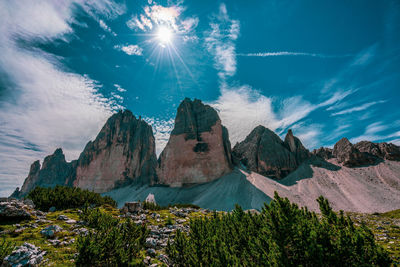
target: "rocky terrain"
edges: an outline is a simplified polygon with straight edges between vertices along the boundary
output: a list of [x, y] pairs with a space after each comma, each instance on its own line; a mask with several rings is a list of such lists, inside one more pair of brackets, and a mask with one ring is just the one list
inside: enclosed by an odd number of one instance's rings
[[[83, 221], [79, 221], [79, 215], [82, 211], [78, 209], [48, 212], [42, 212], [35, 209], [31, 202], [27, 204], [22, 201], [7, 199], [2, 199], [0, 203], [0, 216], [7, 219], [2, 220], [0, 226], [0, 236], [8, 241], [14, 242], [16, 246], [10, 254], [6, 256], [2, 266], [71, 266], [75, 266], [75, 260], [77, 256], [76, 242], [77, 236], [86, 234], [92, 229]], [[165, 253], [168, 240], [172, 241], [177, 230], [188, 233], [189, 229], [189, 219], [204, 216], [211, 216], [212, 212], [206, 209], [196, 208], [182, 208], [172, 207], [161, 210], [148, 210], [140, 208], [133, 210], [116, 209], [108, 206], [101, 210], [119, 218], [131, 218], [137, 225], [145, 225], [149, 230], [149, 235], [146, 239], [143, 262], [147, 266], [164, 266], [169, 265], [169, 260]], [[18, 219], [15, 224], [10, 218]], [[14, 217], [17, 213], [23, 217]], [[24, 216], [29, 213], [29, 217]]]
[[[79, 235], [85, 235], [92, 230], [85, 221], [79, 220], [79, 215], [82, 211], [78, 209], [72, 209], [60, 211], [44, 212], [35, 210], [33, 204], [15, 200], [3, 199], [0, 203], [0, 215], [7, 219], [0, 222], [0, 236], [6, 240], [15, 244], [14, 249], [4, 259], [3, 266], [75, 266], [77, 255], [76, 241]], [[206, 216], [214, 216], [210, 210], [193, 207], [182, 208], [172, 207], [159, 210], [144, 209], [134, 203], [127, 203], [128, 207], [118, 210], [109, 206], [103, 207], [102, 211], [122, 219], [131, 218], [137, 225], [146, 225], [149, 231], [142, 254], [142, 263], [147, 266], [170, 266], [170, 261], [165, 250], [168, 242], [173, 242], [177, 230], [186, 233], [191, 229], [189, 223], [190, 219]], [[366, 223], [374, 233], [376, 241], [387, 249], [395, 262], [400, 263], [400, 211], [391, 211], [393, 212], [368, 214], [362, 213], [347, 213], [356, 224]], [[26, 214], [30, 213], [30, 217], [21, 217], [15, 222], [9, 219], [17, 214]], [[12, 207], [5, 210], [3, 207]], [[249, 212], [258, 212], [254, 210]]]

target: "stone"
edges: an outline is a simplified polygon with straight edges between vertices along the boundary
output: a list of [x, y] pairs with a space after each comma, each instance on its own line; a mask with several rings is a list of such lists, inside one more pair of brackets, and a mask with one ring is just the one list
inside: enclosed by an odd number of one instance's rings
[[76, 224], [77, 222], [77, 221], [73, 219], [69, 219], [65, 221], [65, 223], [70, 224]]
[[123, 207], [122, 210], [124, 212], [136, 213], [142, 210], [142, 203], [140, 202], [126, 202]]
[[57, 218], [57, 220], [61, 220], [66, 221], [70, 219], [66, 216], [67, 215], [60, 214]]
[[44, 236], [48, 238], [54, 237], [55, 233], [59, 232], [63, 229], [60, 226], [56, 225], [52, 225], [48, 226], [44, 229], [39, 232]]
[[150, 256], [146, 256], [143, 260], [143, 263], [146, 265], [150, 265], [151, 263], [151, 257]]
[[4, 258], [3, 265], [1, 266], [36, 266], [40, 264], [41, 263], [46, 252], [41, 250], [41, 249], [32, 244], [28, 243], [24, 243], [23, 245], [16, 247], [16, 249], [9, 255]]
[[7, 219], [16, 219], [20, 220], [29, 219], [32, 217], [30, 209], [31, 207], [24, 204], [24, 202], [14, 199], [9, 199], [9, 200], [1, 202], [0, 203], [0, 218]]
[[157, 240], [154, 238], [148, 237], [150, 238], [146, 238], [145, 245], [146, 247], [151, 248], [156, 248], [157, 246]]
[[250, 170], [275, 179], [280, 179], [286, 176], [297, 168], [301, 164], [310, 157], [309, 151], [303, 146], [298, 138], [294, 136], [291, 130], [288, 131], [284, 142], [272, 131], [260, 125], [255, 128], [245, 139], [245, 140], [235, 145], [232, 151], [233, 158], [235, 163], [243, 166]]
[[156, 170], [157, 160], [155, 152], [155, 140], [153, 134], [152, 127], [146, 122], [140, 118], [138, 120], [130, 111], [126, 110], [112, 115], [107, 121], [94, 141], [88, 143], [78, 159], [76, 171], [76, 178], [73, 185], [80, 188], [92, 190], [98, 193], [106, 192], [118, 187], [132, 183], [145, 184], [153, 184], [156, 177]]
[[34, 202], [30, 199], [24, 199], [23, 202], [24, 204], [30, 206], [31, 208], [35, 208]]
[[150, 248], [146, 250], [147, 255], [151, 256], [155, 256], [156, 254], [156, 252], [154, 248]]
[[49, 208], [49, 212], [55, 212], [56, 211], [56, 207], [53, 206]]
[[347, 167], [356, 167], [368, 165], [376, 163], [376, 157], [368, 153], [361, 152], [354, 146], [350, 142], [347, 138], [343, 138], [337, 142], [334, 147], [333, 151], [333, 155], [337, 160], [340, 163]]
[[154, 194], [150, 193], [149, 194], [146, 198], [145, 201], [150, 203], [157, 204], [155, 198]]
[[177, 111], [174, 128], [170, 136], [169, 141], [159, 157], [157, 171], [158, 183], [176, 187], [187, 185], [203, 183], [212, 181], [232, 171], [233, 167], [231, 157], [231, 147], [227, 130], [221, 123], [221, 121], [216, 111], [208, 105], [203, 104], [200, 100], [185, 98], [180, 104]]

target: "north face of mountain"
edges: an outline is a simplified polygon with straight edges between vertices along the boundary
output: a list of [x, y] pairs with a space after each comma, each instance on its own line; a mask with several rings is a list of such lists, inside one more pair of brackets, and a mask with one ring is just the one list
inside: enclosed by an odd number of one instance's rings
[[178, 108], [173, 131], [171, 133], [170, 138], [165, 148], [159, 157], [157, 174], [159, 183], [174, 186], [181, 186], [187, 184], [197, 184], [211, 181], [224, 175], [232, 171], [231, 148], [227, 129], [221, 123], [221, 121], [216, 111], [208, 105], [203, 104], [200, 100], [193, 100], [186, 98], [181, 103]]
[[130, 111], [126, 110], [112, 115], [107, 121], [94, 141], [90, 141], [87, 145], [77, 161], [76, 174], [76, 178], [73, 183], [74, 186], [95, 191], [100, 193], [105, 192], [122, 185], [134, 182], [139, 183], [154, 183], [156, 177], [156, 173], [155, 169], [156, 165], [155, 142], [151, 126], [141, 119], [137, 119]]

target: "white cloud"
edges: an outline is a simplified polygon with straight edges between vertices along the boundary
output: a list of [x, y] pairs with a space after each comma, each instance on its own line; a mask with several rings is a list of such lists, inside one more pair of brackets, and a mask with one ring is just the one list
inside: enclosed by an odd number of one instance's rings
[[386, 101], [384, 100], [380, 100], [382, 101], [375, 101], [367, 103], [364, 104], [359, 106], [343, 110], [342, 110], [338, 112], [332, 113], [331, 116], [336, 116], [340, 115], [349, 114], [351, 113], [365, 110], [372, 106], [379, 104], [385, 103]]
[[49, 41], [55, 38], [67, 38], [72, 31], [69, 24], [73, 19], [73, 5], [78, 4], [96, 19], [98, 14], [110, 18], [123, 12], [123, 8], [107, 0], [90, 3], [86, 1], [66, 1], [62, 2], [46, 1], [0, 1], [0, 48], [2, 52], [0, 59], [0, 67], [1, 75], [11, 82], [6, 87], [7, 93], [0, 101], [0, 152], [0, 180], [1, 184], [0, 195], [5, 196], [10, 194], [16, 186], [20, 186], [28, 173], [30, 164], [34, 161], [54, 152], [57, 147], [62, 147], [68, 160], [77, 158], [87, 141], [93, 138], [107, 119], [115, 109], [120, 107], [112, 100], [107, 99], [97, 92], [100, 85], [89, 77], [69, 72], [61, 65], [59, 58], [38, 50], [25, 50], [18, 45], [18, 39], [27, 40], [38, 38]]
[[121, 92], [122, 93], [126, 92], [127, 90], [123, 88], [118, 84], [114, 84], [115, 88], [116, 86], [117, 91]]
[[240, 25], [238, 20], [230, 19], [227, 12], [226, 5], [222, 3], [219, 9], [219, 14], [214, 16], [212, 21], [210, 24], [211, 30], [205, 32], [206, 37], [205, 42], [208, 52], [214, 56], [215, 63], [214, 64], [215, 68], [219, 71], [218, 75], [223, 81], [226, 78], [234, 75], [236, 71], [236, 49], [234, 41], [238, 38], [240, 30]]
[[279, 126], [279, 123], [277, 117], [272, 108], [272, 99], [266, 97], [262, 95], [248, 86], [242, 86], [238, 88], [222, 88], [221, 95], [216, 101], [210, 103], [218, 112], [222, 121], [223, 125], [227, 127], [232, 146], [241, 141], [258, 125], [263, 125], [272, 130], [276, 130]]
[[199, 22], [198, 17], [194, 16], [186, 18], [182, 18], [182, 12], [186, 9], [181, 3], [173, 4], [169, 6], [164, 6], [149, 2], [149, 5], [145, 6], [141, 15], [134, 14], [126, 23], [129, 28], [133, 30], [138, 31], [148, 32], [154, 30], [159, 26], [166, 26], [170, 28], [175, 33], [182, 37], [185, 42], [190, 41], [197, 41], [197, 37], [194, 33], [194, 31], [197, 26]]
[[120, 50], [124, 52], [128, 55], [132, 55], [141, 56], [143, 52], [143, 49], [137, 45], [126, 45], [124, 46], [120, 45], [116, 45], [115, 44], [114, 49]]
[[114, 32], [112, 30], [104, 21], [100, 19], [99, 22], [100, 27], [104, 30], [108, 32], [114, 36], [116, 36], [118, 35]]
[[164, 120], [156, 118], [150, 117], [145, 117], [144, 120], [152, 126], [156, 144], [156, 153], [158, 157], [168, 142], [170, 135], [171, 132], [174, 126], [174, 119]]
[[316, 53], [296, 52], [280, 51], [278, 52], [268, 52], [248, 53], [238, 53], [237, 56], [252, 57], [266, 57], [285, 56], [305, 56], [323, 58], [338, 58], [349, 57], [353, 55], [331, 55]]

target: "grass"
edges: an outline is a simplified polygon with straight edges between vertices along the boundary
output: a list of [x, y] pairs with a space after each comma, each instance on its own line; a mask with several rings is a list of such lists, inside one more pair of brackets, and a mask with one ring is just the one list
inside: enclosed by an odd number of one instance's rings
[[363, 222], [372, 230], [375, 236], [376, 241], [389, 252], [393, 260], [400, 266], [400, 209], [395, 210], [383, 213], [366, 214], [358, 213], [348, 213], [355, 223], [359, 224]]

